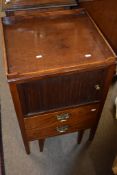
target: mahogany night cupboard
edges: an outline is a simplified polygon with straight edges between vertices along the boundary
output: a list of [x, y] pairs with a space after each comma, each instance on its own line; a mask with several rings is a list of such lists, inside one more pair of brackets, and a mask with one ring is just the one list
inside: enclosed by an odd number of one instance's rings
[[[43, 151], [44, 141], [46, 138], [73, 132], [79, 132], [78, 137], [78, 143], [80, 143], [84, 132], [86, 129], [90, 129], [89, 140], [92, 140], [95, 134], [109, 87], [115, 70], [115, 54], [94, 22], [84, 9], [74, 8], [76, 5], [76, 1], [55, 1], [55, 4], [39, 0], [35, 1], [31, 0], [30, 1], [22, 0], [18, 1], [14, 0], [8, 2], [7, 0], [2, 2], [2, 6], [4, 13], [0, 22], [0, 28], [2, 32], [3, 58], [4, 58], [6, 73], [12, 96], [25, 148], [27, 153], [30, 154], [29, 142], [35, 140], [39, 140], [40, 151]], [[45, 3], [43, 7], [42, 2]], [[69, 9], [67, 5], [71, 6]]]

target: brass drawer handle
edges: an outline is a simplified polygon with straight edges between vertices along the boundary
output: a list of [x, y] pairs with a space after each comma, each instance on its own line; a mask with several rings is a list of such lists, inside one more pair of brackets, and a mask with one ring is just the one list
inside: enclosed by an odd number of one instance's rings
[[63, 133], [67, 131], [69, 127], [68, 125], [64, 125], [66, 126], [57, 127], [56, 129], [59, 133]]
[[58, 121], [62, 122], [67, 121], [67, 119], [71, 118], [70, 117], [70, 115], [71, 114], [66, 113], [62, 114], [56, 115]]
[[96, 86], [95, 84], [95, 89], [98, 90], [102, 89], [101, 88], [99, 84], [97, 84]]

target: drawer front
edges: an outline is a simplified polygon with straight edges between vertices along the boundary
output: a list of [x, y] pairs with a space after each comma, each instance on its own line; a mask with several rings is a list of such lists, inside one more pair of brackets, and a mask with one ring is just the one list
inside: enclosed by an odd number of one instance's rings
[[106, 75], [106, 71], [104, 70], [96, 70], [94, 71], [81, 72], [81, 73], [76, 72], [69, 74], [58, 76], [40, 79], [41, 80], [36, 80], [18, 85], [18, 89], [21, 101], [23, 112], [23, 114], [28, 116], [29, 115], [36, 113], [43, 112], [56, 109], [61, 109], [65, 107], [69, 107], [76, 106], [83, 104], [86, 104], [100, 101], [102, 95], [105, 77]]
[[89, 128], [96, 122], [97, 118], [97, 113], [99, 108], [99, 104], [95, 104], [91, 105], [88, 105], [77, 108], [61, 111], [38, 116], [27, 118], [24, 119], [27, 136], [29, 140], [33, 140], [35, 139], [48, 137], [62, 134], [76, 131], [85, 128], [83, 129]]

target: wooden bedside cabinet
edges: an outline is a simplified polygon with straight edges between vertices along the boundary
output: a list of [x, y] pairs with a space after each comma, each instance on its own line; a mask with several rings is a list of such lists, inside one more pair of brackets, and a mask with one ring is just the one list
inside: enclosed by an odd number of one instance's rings
[[39, 11], [41, 10], [17, 11], [11, 13], [11, 9], [6, 12], [7, 16], [2, 18], [0, 23], [2, 31], [3, 41], [3, 50], [5, 62], [6, 72], [13, 100], [25, 147], [27, 153], [30, 153], [29, 142], [35, 140], [39, 140], [40, 150], [43, 151], [44, 140], [49, 137], [75, 132], [79, 131], [78, 143], [80, 143], [85, 129], [91, 129], [89, 139], [92, 140], [94, 136], [101, 114], [105, 100], [115, 68], [115, 55], [114, 53], [95, 24], [87, 13], [82, 9], [74, 9], [68, 10], [49, 10]]

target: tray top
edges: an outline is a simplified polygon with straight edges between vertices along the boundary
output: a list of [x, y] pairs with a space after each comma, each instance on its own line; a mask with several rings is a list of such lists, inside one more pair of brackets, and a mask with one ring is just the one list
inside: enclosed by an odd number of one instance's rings
[[32, 9], [39, 8], [46, 8], [61, 6], [76, 6], [78, 4], [78, 0], [1, 0], [0, 4], [2, 5], [3, 10], [12, 11], [22, 10], [24, 9], [26, 10], [27, 8], [27, 11], [30, 7]]
[[110, 58], [110, 57], [114, 57], [113, 53], [91, 20], [88, 16], [84, 11], [80, 12], [77, 10], [65, 10], [67, 11], [47, 12], [43, 13], [39, 12], [36, 12], [27, 16], [15, 16], [15, 22], [9, 25], [3, 23], [6, 51], [8, 66], [8, 73], [15, 73], [20, 75], [29, 73], [34, 72], [42, 72], [54, 70], [60, 70], [71, 67], [80, 66], [95, 64], [104, 62]]

